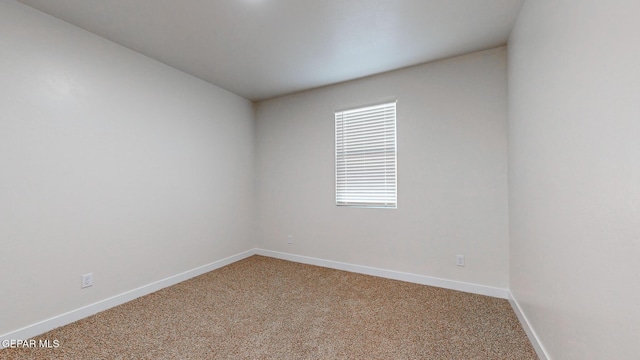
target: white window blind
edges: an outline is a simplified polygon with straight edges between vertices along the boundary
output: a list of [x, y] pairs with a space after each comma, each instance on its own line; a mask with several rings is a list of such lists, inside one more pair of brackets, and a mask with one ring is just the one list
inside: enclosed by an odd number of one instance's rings
[[336, 158], [336, 205], [343, 206], [355, 206], [397, 208], [397, 173], [396, 164], [397, 160], [396, 137], [396, 102], [335, 112]]

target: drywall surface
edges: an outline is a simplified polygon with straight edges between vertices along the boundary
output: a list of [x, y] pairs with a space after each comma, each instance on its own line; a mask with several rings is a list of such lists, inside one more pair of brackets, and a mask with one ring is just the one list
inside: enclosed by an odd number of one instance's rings
[[[503, 288], [508, 287], [507, 160], [506, 48], [499, 48], [296, 94], [259, 103], [256, 108], [256, 144], [259, 247], [268, 250]], [[340, 207], [335, 206], [334, 149], [334, 111], [393, 99], [397, 100], [398, 182], [398, 209], [381, 209]], [[465, 254], [466, 267], [455, 266], [455, 254]], [[287, 244], [287, 235], [292, 235], [293, 244]]]
[[[13, 1], [0, 1], [0, 258], [0, 335], [19, 328], [252, 248], [253, 224], [254, 114], [252, 104], [246, 100]], [[84, 290], [80, 288], [81, 273], [94, 274], [94, 285]]]
[[525, 2], [509, 42], [509, 137], [510, 289], [552, 359], [636, 359], [640, 350], [640, 265], [640, 108], [640, 44], [638, 40], [640, 3], [632, 1], [561, 1], [540, 0]]

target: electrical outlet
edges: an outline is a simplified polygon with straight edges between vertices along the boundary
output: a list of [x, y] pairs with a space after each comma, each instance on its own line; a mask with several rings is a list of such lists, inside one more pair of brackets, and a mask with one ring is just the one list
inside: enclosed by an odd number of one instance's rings
[[293, 242], [293, 240], [292, 235], [288, 235], [287, 240], [287, 242], [288, 244], [292, 244]]
[[89, 287], [93, 285], [93, 273], [88, 273], [81, 276], [81, 288], [84, 288]]
[[465, 259], [464, 255], [460, 254], [459, 253], [456, 257], [456, 265], [459, 266], [464, 267], [465, 265]]

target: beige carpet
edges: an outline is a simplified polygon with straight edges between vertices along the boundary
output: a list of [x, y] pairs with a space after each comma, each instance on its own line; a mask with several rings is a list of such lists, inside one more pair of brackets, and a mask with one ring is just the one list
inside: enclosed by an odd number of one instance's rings
[[519, 359], [538, 359], [510, 306], [505, 300], [289, 262], [260, 256], [249, 258], [46, 333], [35, 339], [58, 340], [61, 345], [55, 349], [0, 349], [0, 359], [49, 358], [80, 359]]

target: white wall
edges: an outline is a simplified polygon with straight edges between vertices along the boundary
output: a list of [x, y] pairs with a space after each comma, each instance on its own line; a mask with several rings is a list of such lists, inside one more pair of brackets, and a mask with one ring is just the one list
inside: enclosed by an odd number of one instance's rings
[[[259, 103], [256, 109], [258, 222], [259, 245], [264, 249], [404, 272], [503, 288], [508, 287], [506, 48], [498, 48], [275, 99]], [[334, 169], [334, 110], [397, 98], [398, 164], [398, 209], [371, 209], [336, 207]], [[454, 266], [456, 253], [465, 253], [467, 262], [464, 268]], [[287, 246], [287, 234], [292, 234], [294, 243]]]
[[510, 288], [552, 359], [636, 359], [640, 351], [640, 223], [640, 42], [637, 37], [640, 32], [640, 2], [619, 0], [605, 1], [578, 1], [536, 0], [525, 3], [509, 41], [509, 162], [511, 277]]
[[[0, 1], [0, 275], [0, 335], [19, 328], [254, 247], [252, 227], [254, 222], [253, 199], [254, 114], [252, 104], [246, 100], [13, 1]], [[80, 274], [94, 272], [95, 286], [80, 290]]]

